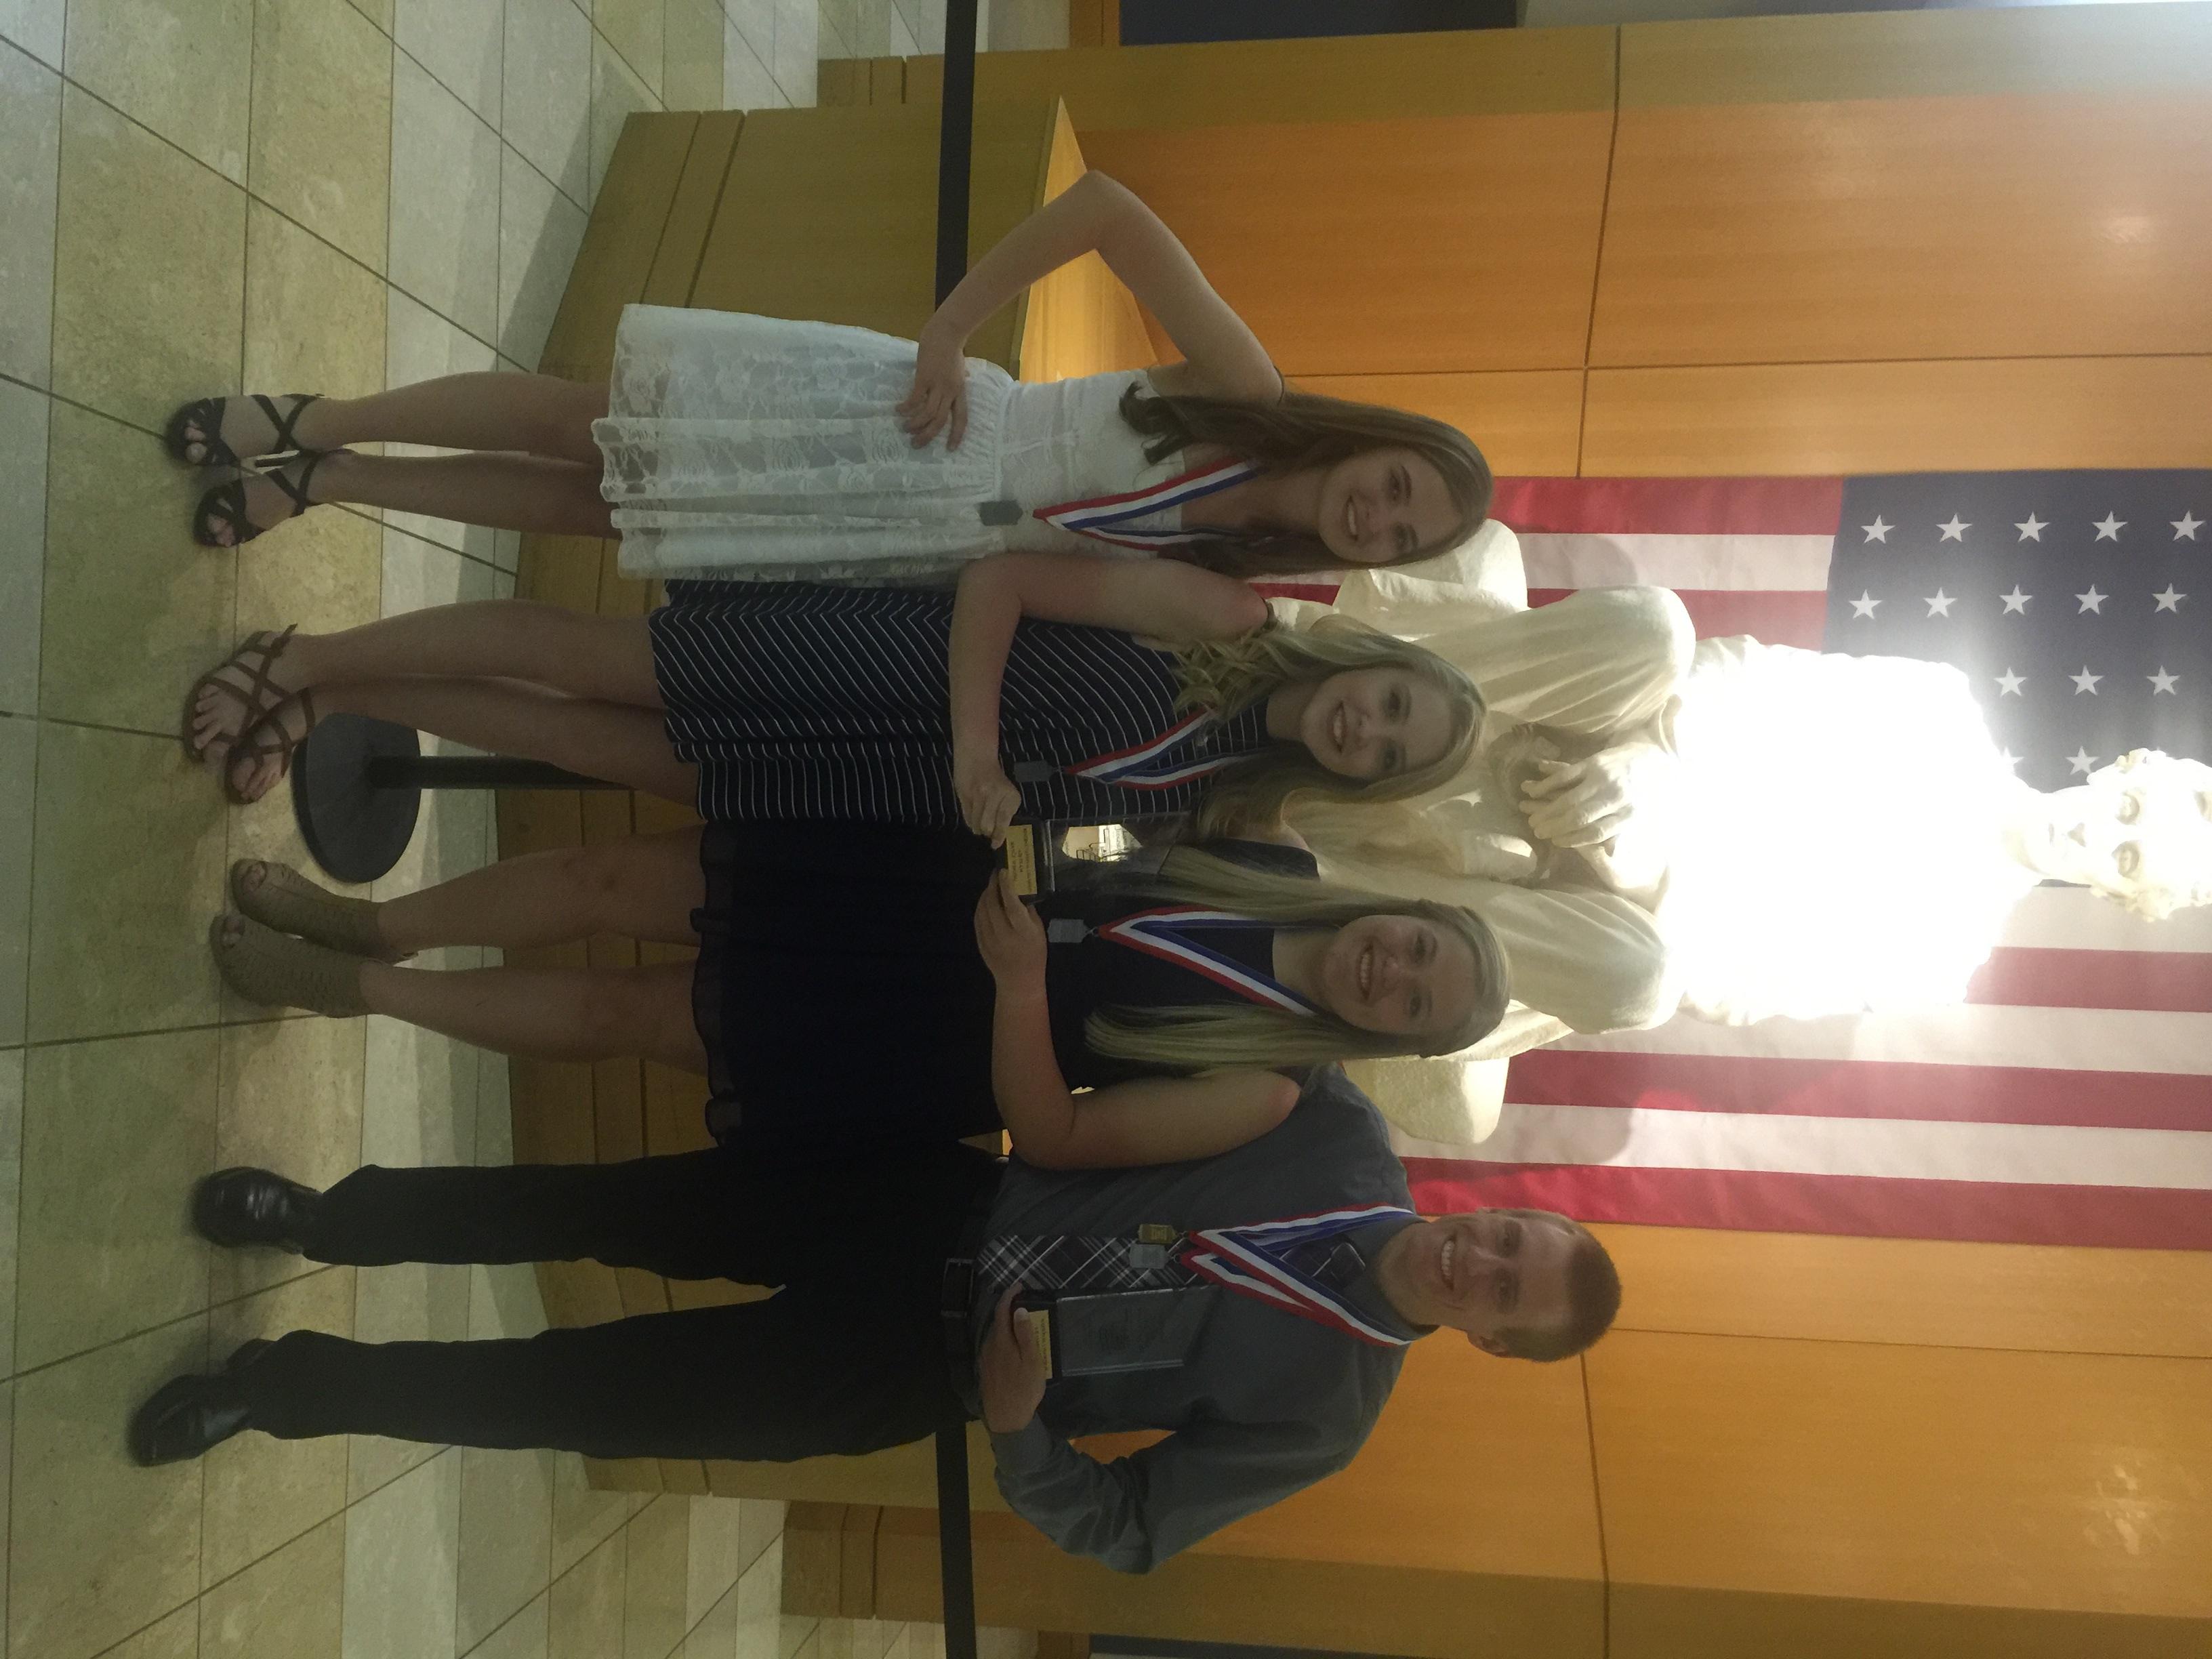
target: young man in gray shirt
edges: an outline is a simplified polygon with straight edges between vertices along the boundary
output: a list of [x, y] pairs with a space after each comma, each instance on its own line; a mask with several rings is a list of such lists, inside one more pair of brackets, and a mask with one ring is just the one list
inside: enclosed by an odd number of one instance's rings
[[[356, 1263], [595, 1259], [682, 1278], [723, 1278], [784, 1287], [763, 1302], [628, 1318], [520, 1340], [368, 1345], [307, 1331], [245, 1345], [218, 1374], [174, 1378], [133, 1418], [133, 1454], [149, 1464], [194, 1456], [246, 1428], [287, 1438], [354, 1431], [447, 1443], [568, 1449], [595, 1455], [774, 1460], [879, 1450], [980, 1415], [993, 1433], [1000, 1487], [1010, 1505], [1066, 1550], [1136, 1572], [1348, 1464], [1382, 1409], [1408, 1342], [1446, 1326], [1501, 1358], [1564, 1358], [1601, 1335], [1618, 1305], [1619, 1285], [1601, 1246], [1576, 1223], [1543, 1212], [1488, 1211], [1423, 1221], [1411, 1214], [1405, 1176], [1374, 1107], [1334, 1068], [1322, 1070], [1283, 1126], [1212, 1160], [1132, 1170], [1047, 1171], [957, 1147], [762, 1167], [718, 1151], [603, 1165], [360, 1170], [320, 1194], [263, 1170], [223, 1170], [200, 1184], [195, 1219], [213, 1243], [294, 1249], [317, 1261]], [[1073, 1447], [1073, 1436], [1139, 1428], [1170, 1431], [1159, 1443], [1103, 1464]], [[1051, 1299], [1065, 1374], [1048, 1379], [1035, 1326], [1016, 1304]], [[1165, 1318], [1077, 1320], [1135, 1295]]]

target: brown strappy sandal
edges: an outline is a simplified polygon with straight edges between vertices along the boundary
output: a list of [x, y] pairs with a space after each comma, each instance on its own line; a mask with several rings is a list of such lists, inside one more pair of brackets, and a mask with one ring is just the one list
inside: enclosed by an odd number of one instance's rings
[[[227, 797], [234, 805], [252, 805], [267, 793], [247, 796], [239, 784], [238, 775], [241, 762], [248, 766], [264, 757], [274, 756], [280, 763], [270, 788], [289, 773], [294, 753], [319, 722], [311, 689], [290, 696], [266, 709], [243, 728], [229, 745], [222, 764], [222, 784]], [[283, 716], [296, 706], [304, 720], [296, 738], [288, 730]]]
[[[252, 921], [325, 946], [386, 963], [402, 961], [407, 953], [395, 951], [384, 940], [378, 926], [379, 902], [330, 891], [306, 878], [290, 866], [272, 860], [238, 860], [230, 866], [229, 888], [235, 908]], [[246, 877], [258, 870], [259, 881], [249, 883]]]
[[[294, 624], [274, 635], [264, 629], [250, 635], [221, 664], [196, 678], [185, 696], [179, 736], [187, 758], [196, 765], [205, 762], [209, 746], [195, 743], [194, 730], [200, 693], [211, 685], [246, 707], [249, 717], [240, 729], [240, 736], [265, 714], [292, 696], [292, 691], [276, 682], [270, 671], [288, 647], [298, 626]], [[222, 676], [233, 668], [244, 672], [247, 683], [242, 687]], [[264, 690], [276, 693], [274, 702], [263, 702]]]
[[[262, 1006], [300, 1008], [333, 1018], [352, 1018], [369, 1012], [358, 984], [363, 958], [286, 934], [244, 916], [228, 912], [213, 920], [207, 936], [219, 973], [232, 990], [248, 1000]], [[226, 927], [234, 921], [243, 931], [235, 940], [224, 939]]]

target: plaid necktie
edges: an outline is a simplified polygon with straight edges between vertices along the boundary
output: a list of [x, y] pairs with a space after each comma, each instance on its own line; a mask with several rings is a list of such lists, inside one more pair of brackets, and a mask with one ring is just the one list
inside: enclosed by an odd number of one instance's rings
[[[1018, 1282], [1027, 1288], [1084, 1293], [1185, 1288], [1206, 1281], [1176, 1258], [1182, 1239], [1168, 1245], [1146, 1244], [1126, 1237], [1060, 1236], [1030, 1237], [1006, 1235], [988, 1241], [975, 1262], [975, 1305], [994, 1308], [1007, 1287]], [[1354, 1245], [1341, 1237], [1315, 1240], [1291, 1251], [1289, 1264], [1335, 1290], [1345, 1290], [1365, 1271], [1365, 1261]]]

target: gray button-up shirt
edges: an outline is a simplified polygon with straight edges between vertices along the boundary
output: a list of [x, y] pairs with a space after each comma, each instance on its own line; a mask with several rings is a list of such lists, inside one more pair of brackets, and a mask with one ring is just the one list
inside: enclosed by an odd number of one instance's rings
[[[1245, 1295], [1212, 1286], [1203, 1326], [1185, 1364], [1173, 1369], [1065, 1379], [1048, 1383], [1038, 1416], [1019, 1434], [994, 1436], [998, 1486], [1011, 1507], [1068, 1552], [1092, 1556], [1122, 1571], [1142, 1572], [1212, 1532], [1345, 1467], [1364, 1441], [1399, 1373], [1403, 1349], [1371, 1344]], [[1283, 1125], [1261, 1139], [1213, 1159], [1136, 1170], [1046, 1172], [1012, 1160], [989, 1216], [989, 1234], [1128, 1236], [1150, 1222], [1186, 1230], [1246, 1224], [1352, 1206], [1410, 1203], [1406, 1177], [1376, 1109], [1336, 1067], [1324, 1067]], [[1069, 1445], [1074, 1436], [1145, 1429], [1172, 1431], [1169, 1439], [1103, 1465]], [[1371, 1272], [1348, 1296], [1377, 1325], [1408, 1336], [1420, 1334], [1390, 1310], [1372, 1283]], [[1371, 1265], [1382, 1241], [1402, 1222], [1364, 1228], [1355, 1240]], [[990, 1311], [978, 1309], [977, 1340]]]

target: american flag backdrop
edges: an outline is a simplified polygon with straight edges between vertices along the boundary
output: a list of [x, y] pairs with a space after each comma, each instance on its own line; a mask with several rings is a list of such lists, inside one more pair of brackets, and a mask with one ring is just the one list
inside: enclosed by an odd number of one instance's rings
[[[1726, 1027], [1681, 1018], [1654, 1031], [1565, 1040], [1513, 1060], [1499, 1129], [1476, 1148], [1401, 1142], [1419, 1207], [1431, 1213], [1495, 1204], [1540, 1206], [1593, 1220], [1971, 1240], [2212, 1249], [2212, 912], [2146, 924], [2082, 890], [2047, 885], [2028, 895], [1963, 1006], [1911, 1012]], [[1589, 586], [1655, 582], [1680, 593], [1702, 636], [1747, 634], [1774, 644], [1948, 660], [1967, 672], [1999, 741], [2035, 787], [2057, 788], [2136, 745], [2212, 759], [2212, 471], [1918, 475], [1857, 479], [1502, 480], [1495, 514], [1519, 533], [1532, 605]]]

